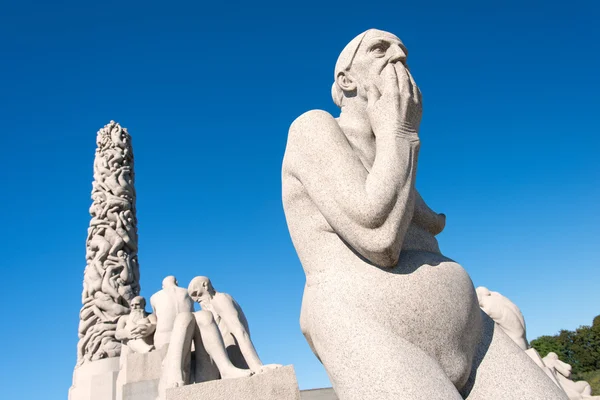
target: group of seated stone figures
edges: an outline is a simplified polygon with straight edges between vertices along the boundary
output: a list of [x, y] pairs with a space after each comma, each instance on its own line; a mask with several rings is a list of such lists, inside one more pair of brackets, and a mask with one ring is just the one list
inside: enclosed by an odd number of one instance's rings
[[571, 373], [571, 366], [559, 359], [556, 353], [551, 352], [542, 358], [536, 350], [530, 347], [526, 338], [526, 327], [524, 318], [519, 308], [511, 301], [500, 293], [491, 291], [485, 287], [478, 287], [476, 291], [480, 308], [532, 359], [547, 375], [558, 387], [564, 390], [570, 400], [578, 400], [593, 399], [600, 400], [600, 396], [592, 396], [592, 392], [590, 384], [584, 381], [579, 381], [575, 382], [570, 379]]
[[313, 110], [298, 117], [290, 127], [282, 169], [282, 192], [284, 209], [290, 234], [306, 275], [300, 319], [301, 328], [311, 348], [325, 367], [337, 395], [341, 400], [456, 399], [550, 400], [567, 398], [565, 394], [490, 317], [481, 310], [473, 283], [463, 266], [441, 254], [436, 237], [445, 227], [445, 216], [430, 209], [415, 188], [416, 175], [420, 144], [419, 131], [422, 109], [422, 95], [407, 65], [407, 49], [399, 38], [387, 32], [371, 29], [356, 36], [342, 51], [335, 66], [332, 96], [342, 113], [337, 118], [325, 111]]
[[[164, 351], [159, 389], [162, 395], [167, 388], [177, 387], [192, 383], [220, 379], [247, 377], [265, 370], [277, 368], [279, 364], [263, 365], [252, 343], [247, 321], [242, 310], [236, 301], [228, 294], [215, 291], [209, 278], [200, 276], [192, 279], [187, 290], [178, 286], [175, 276], [167, 276], [162, 283], [162, 289], [149, 298], [153, 312], [149, 315], [145, 310], [146, 300], [140, 296], [136, 297], [130, 302], [131, 312], [119, 318], [115, 337], [123, 342], [122, 357], [129, 352], [146, 353], [155, 350]], [[194, 312], [194, 302], [200, 303], [202, 310]], [[192, 349], [194, 353], [194, 362], [192, 366]]]

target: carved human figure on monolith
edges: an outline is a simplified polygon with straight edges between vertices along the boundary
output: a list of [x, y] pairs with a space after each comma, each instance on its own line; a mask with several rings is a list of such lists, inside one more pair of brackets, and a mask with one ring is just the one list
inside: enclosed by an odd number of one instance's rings
[[479, 309], [476, 293], [468, 274], [460, 265], [441, 254], [435, 236], [444, 228], [445, 217], [432, 211], [414, 188], [420, 144], [419, 133], [422, 96], [406, 64], [406, 46], [393, 34], [371, 29], [356, 37], [344, 48], [336, 63], [332, 96], [342, 112], [337, 119], [324, 111], [310, 111], [296, 119], [290, 128], [282, 173], [283, 204], [290, 233], [306, 275], [306, 282], [300, 320], [302, 330], [312, 349], [322, 362], [340, 399], [382, 400], [391, 399], [563, 399], [564, 395], [504, 332]]
[[155, 315], [149, 315], [145, 310], [146, 300], [141, 296], [136, 296], [130, 303], [131, 310], [129, 314], [121, 317], [118, 322], [115, 334], [115, 338], [119, 340], [131, 350], [136, 353], [146, 353], [154, 349], [152, 337], [156, 326], [156, 319]]
[[239, 368], [249, 368], [256, 373], [262, 372], [263, 370], [281, 367], [279, 364], [274, 364], [264, 365], [260, 359], [251, 340], [249, 328], [247, 320], [239, 304], [228, 294], [216, 291], [213, 286], [209, 278], [202, 276], [193, 278], [188, 287], [188, 292], [191, 298], [200, 304], [203, 310], [210, 311], [220, 331], [230, 359], [235, 366]]
[[118, 319], [129, 312], [129, 303], [139, 292], [139, 270], [137, 258], [137, 223], [135, 214], [134, 161], [130, 134], [116, 122], [112, 121], [97, 133], [97, 147], [94, 163], [94, 181], [92, 185], [92, 204], [89, 210], [91, 217], [86, 244], [86, 255], [87, 265], [84, 272], [82, 299], [83, 305], [80, 312], [79, 335], [77, 362], [78, 367], [88, 361], [95, 361], [103, 358], [120, 356], [121, 343], [114, 337]]

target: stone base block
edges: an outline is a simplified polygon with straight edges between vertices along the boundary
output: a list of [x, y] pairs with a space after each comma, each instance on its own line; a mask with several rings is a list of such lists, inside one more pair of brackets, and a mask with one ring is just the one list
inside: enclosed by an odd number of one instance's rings
[[75, 369], [73, 376], [73, 386], [69, 389], [68, 400], [115, 400], [116, 396], [116, 383], [119, 370], [119, 357], [113, 357], [85, 363]]
[[139, 353], [130, 353], [121, 355], [121, 367], [119, 377], [119, 381], [124, 384], [149, 380], [159, 379], [161, 375], [161, 364], [164, 356], [163, 352], [159, 350], [141, 354]]
[[300, 391], [301, 400], [339, 400], [333, 388], [321, 388], [319, 389], [314, 389], [304, 390]]
[[269, 371], [246, 378], [232, 379], [224, 379], [189, 385], [177, 388], [166, 389], [166, 400], [195, 400], [199, 399], [208, 400], [300, 400], [300, 394], [293, 366], [290, 365]]
[[[161, 364], [166, 352], [166, 345], [163, 349], [146, 353], [136, 353], [123, 351], [120, 358], [120, 370], [117, 382], [116, 400], [143, 400], [150, 399], [154, 400], [158, 394], [158, 384], [161, 374]], [[143, 393], [143, 396], [138, 393]]]
[[158, 389], [159, 379], [155, 379], [153, 380], [149, 380], [130, 383], [125, 384], [122, 388], [122, 400], [153, 400], [157, 399], [158, 395]]

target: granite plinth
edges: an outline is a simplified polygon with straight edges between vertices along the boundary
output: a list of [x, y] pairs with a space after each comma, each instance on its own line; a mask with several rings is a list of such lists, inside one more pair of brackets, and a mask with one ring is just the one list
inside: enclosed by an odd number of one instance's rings
[[68, 400], [114, 400], [116, 397], [116, 384], [119, 371], [119, 357], [113, 357], [86, 363], [74, 369], [73, 384], [69, 391]]
[[167, 389], [166, 394], [166, 400], [193, 400], [197, 399], [212, 400], [300, 400], [300, 394], [293, 366], [289, 365], [245, 378], [229, 379], [224, 379], [189, 385], [176, 388]]

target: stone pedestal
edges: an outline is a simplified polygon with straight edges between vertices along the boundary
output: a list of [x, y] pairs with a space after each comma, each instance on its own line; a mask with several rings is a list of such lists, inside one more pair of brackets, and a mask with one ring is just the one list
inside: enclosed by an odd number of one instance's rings
[[116, 384], [119, 371], [119, 357], [114, 357], [86, 363], [75, 368], [73, 376], [73, 383], [69, 391], [68, 400], [116, 400]]
[[121, 366], [117, 382], [116, 400], [154, 400], [158, 395], [158, 384], [161, 373], [161, 365], [167, 346], [164, 346], [162, 349], [143, 354], [128, 352], [122, 354], [120, 362]]
[[300, 400], [300, 394], [293, 366], [290, 365], [269, 371], [246, 378], [217, 380], [201, 383], [189, 385], [177, 388], [167, 389], [166, 394], [166, 400], [194, 400], [198, 399], [211, 400]]
[[301, 400], [339, 400], [333, 388], [321, 388], [319, 389], [314, 389], [304, 390], [300, 391]]

